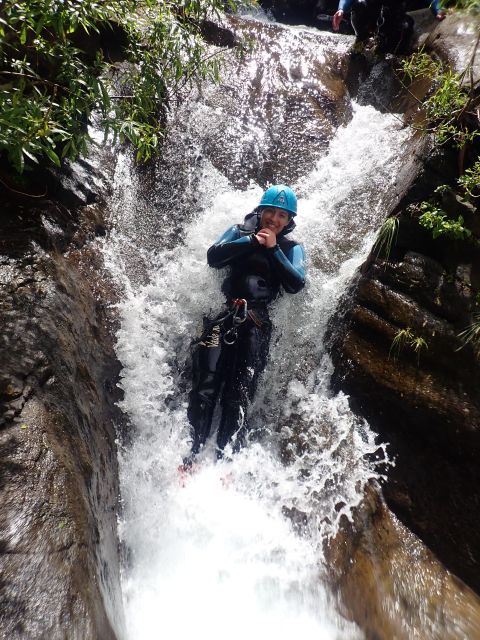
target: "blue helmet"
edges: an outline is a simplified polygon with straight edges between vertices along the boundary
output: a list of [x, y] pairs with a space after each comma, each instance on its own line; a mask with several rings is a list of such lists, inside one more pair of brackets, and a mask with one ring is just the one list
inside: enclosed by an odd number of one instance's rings
[[281, 184], [272, 186], [265, 191], [260, 202], [259, 207], [274, 207], [286, 210], [289, 213], [293, 216], [296, 216], [297, 212], [297, 197], [291, 188], [285, 185]]

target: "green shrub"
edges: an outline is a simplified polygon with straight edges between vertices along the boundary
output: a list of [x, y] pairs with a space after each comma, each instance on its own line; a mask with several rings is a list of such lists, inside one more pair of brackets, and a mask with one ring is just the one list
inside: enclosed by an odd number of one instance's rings
[[406, 327], [405, 329], [399, 329], [396, 333], [392, 341], [389, 353], [389, 357], [392, 356], [394, 360], [398, 358], [402, 350], [407, 347], [412, 350], [417, 356], [417, 363], [419, 363], [420, 353], [428, 348], [428, 343], [423, 337], [415, 335], [410, 327]]
[[459, 185], [462, 187], [465, 193], [468, 198], [476, 198], [480, 197], [480, 157], [473, 165], [473, 166], [466, 170], [464, 174], [458, 180]]
[[456, 0], [453, 4], [454, 7], [461, 10], [468, 11], [472, 13], [480, 13], [480, 0]]
[[[94, 109], [98, 109], [104, 131], [125, 140], [129, 140], [137, 147], [139, 159], [147, 159], [158, 150], [162, 134], [162, 111], [172, 94], [184, 83], [195, 77], [218, 77], [219, 59], [207, 55], [200, 33], [202, 20], [213, 12], [218, 14], [224, 7], [224, 0], [145, 0], [138, 2], [131, 0], [26, 0], [19, 2], [7, 0], [0, 4], [0, 152], [20, 174], [27, 163], [38, 163], [46, 158], [58, 166], [62, 157], [74, 159], [85, 152], [88, 139], [86, 124]], [[103, 50], [82, 51], [76, 44], [93, 32], [109, 27], [114, 23], [120, 25], [127, 35], [128, 43], [125, 53], [126, 64], [116, 65], [105, 60]], [[235, 0], [227, 0], [230, 7], [235, 8]]]
[[474, 313], [472, 317], [472, 323], [463, 331], [458, 334], [458, 338], [461, 340], [462, 344], [457, 351], [469, 344], [471, 344], [477, 356], [480, 354], [480, 313]]
[[424, 78], [434, 78], [442, 71], [442, 67], [441, 63], [433, 58], [422, 50], [420, 50], [405, 58], [401, 61], [401, 65], [405, 78], [408, 82], [412, 82], [421, 77]]
[[460, 214], [456, 220], [451, 219], [443, 209], [430, 202], [423, 202], [418, 205], [418, 210], [420, 214], [418, 221], [420, 225], [432, 232], [433, 238], [443, 237], [458, 240], [470, 238], [472, 234], [470, 230], [464, 226], [464, 219]]
[[422, 103], [425, 116], [425, 120], [422, 128], [427, 132], [434, 134], [439, 144], [451, 143], [460, 148], [473, 142], [480, 134], [477, 126], [471, 126], [471, 122], [476, 122], [476, 112], [480, 99], [473, 86], [469, 86], [465, 81], [468, 76], [471, 65], [463, 72], [459, 74], [440, 61], [431, 57], [423, 51], [419, 51], [404, 59], [401, 64], [405, 78], [409, 83], [421, 78], [428, 78], [432, 80], [432, 89]]

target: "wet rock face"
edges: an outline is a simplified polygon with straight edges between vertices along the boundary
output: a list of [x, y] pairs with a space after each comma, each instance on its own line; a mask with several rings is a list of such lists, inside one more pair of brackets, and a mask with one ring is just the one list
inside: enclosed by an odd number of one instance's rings
[[98, 254], [90, 243], [103, 227], [99, 209], [88, 210], [80, 223], [64, 205], [42, 202], [35, 206], [25, 199], [4, 204], [2, 214], [0, 269], [0, 489], [0, 636], [7, 638], [115, 638], [114, 625], [121, 614], [116, 531], [117, 467], [113, 425], [116, 378], [119, 366], [114, 357], [105, 307], [112, 295], [102, 273]]
[[446, 570], [416, 536], [403, 526], [385, 504], [374, 485], [367, 489], [365, 501], [355, 514], [353, 523], [348, 523], [330, 544], [327, 553], [332, 571], [332, 586], [342, 600], [341, 610], [346, 617], [354, 620], [360, 627], [368, 640], [388, 639], [407, 640], [454, 640], [477, 637], [480, 624], [480, 598], [470, 589]]
[[[345, 54], [349, 44], [325, 33], [304, 30], [293, 31], [279, 24], [262, 22], [253, 19], [228, 16], [217, 29], [219, 40], [227, 46], [229, 41], [255, 44], [241, 59], [232, 52], [225, 55], [221, 84], [203, 88], [197, 99], [204, 104], [204, 114], [195, 124], [187, 112], [182, 113], [183, 120], [188, 122], [189, 134], [187, 144], [191, 145], [193, 140], [201, 148], [206, 158], [238, 188], [245, 189], [252, 180], [262, 185], [278, 182], [292, 183], [311, 169], [312, 164], [327, 147], [336, 129], [350, 119], [352, 110], [345, 83], [349, 63]], [[298, 122], [296, 128], [285, 124], [290, 121]], [[220, 142], [218, 130], [225, 132]]]
[[318, 26], [317, 15], [322, 12], [335, 13], [338, 3], [334, 0], [301, 0], [294, 2], [290, 0], [262, 0], [260, 3], [263, 8], [271, 13], [277, 21], [289, 24], [303, 24], [313, 26]]
[[[390, 506], [415, 533], [422, 538], [447, 566], [476, 590], [480, 590], [480, 537], [477, 514], [480, 498], [480, 471], [478, 465], [480, 450], [480, 368], [477, 354], [471, 344], [465, 345], [458, 334], [472, 323], [472, 313], [478, 311], [480, 284], [480, 250], [474, 242], [433, 240], [431, 233], [421, 228], [407, 212], [399, 215], [399, 231], [388, 259], [381, 259], [372, 254], [360, 273], [345, 307], [342, 328], [334, 340], [332, 351], [336, 366], [335, 385], [351, 395], [352, 402], [384, 440], [390, 443], [389, 451], [396, 465], [389, 470], [384, 492]], [[426, 189], [423, 175], [412, 188], [406, 200]]]
[[427, 49], [431, 49], [442, 59], [450, 64], [457, 73], [462, 73], [472, 61], [473, 63], [472, 78], [468, 75], [466, 82], [476, 84], [480, 78], [480, 50], [475, 44], [478, 35], [479, 23], [478, 16], [465, 12], [457, 12], [448, 15], [447, 19], [437, 24], [435, 30], [426, 38], [425, 42], [421, 42]]
[[[367, 419], [383, 440], [390, 443], [389, 451], [396, 464], [389, 471], [383, 490], [389, 505], [405, 524], [429, 546], [446, 566], [476, 590], [480, 592], [480, 533], [478, 529], [478, 508], [480, 504], [480, 469], [477, 462], [480, 449], [480, 402], [478, 393], [480, 374], [478, 350], [458, 335], [474, 322], [480, 307], [480, 260], [478, 211], [449, 192], [443, 196], [442, 206], [455, 220], [460, 214], [473, 235], [473, 242], [436, 239], [414, 221], [408, 211], [409, 204], [429, 199], [440, 184], [456, 184], [458, 156], [455, 150], [432, 149], [425, 158], [422, 169], [397, 208], [399, 226], [390, 255], [380, 258], [373, 253], [363, 266], [342, 311], [344, 322], [332, 342], [332, 354], [336, 364], [335, 385], [350, 394], [352, 403]], [[454, 14], [420, 38], [428, 49], [445, 58], [458, 73], [464, 70], [466, 60], [474, 60], [473, 76], [478, 76], [478, 18]], [[408, 185], [411, 181], [408, 172], [399, 178], [399, 184]]]

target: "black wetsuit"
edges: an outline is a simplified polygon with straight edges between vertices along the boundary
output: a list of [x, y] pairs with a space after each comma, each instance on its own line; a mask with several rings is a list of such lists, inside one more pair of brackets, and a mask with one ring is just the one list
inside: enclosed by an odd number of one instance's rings
[[413, 32], [413, 20], [406, 12], [406, 2], [402, 0], [349, 0], [343, 4], [351, 9], [351, 20], [352, 26], [359, 40], [365, 40], [374, 34], [377, 39], [377, 50], [381, 52], [392, 52], [401, 53], [405, 51]]
[[[205, 330], [193, 353], [193, 383], [188, 410], [188, 416], [193, 428], [192, 455], [196, 454], [208, 437], [217, 400], [221, 392], [221, 414], [217, 438], [219, 456], [230, 439], [235, 452], [242, 446], [247, 429], [246, 412], [255, 392], [258, 377], [266, 365], [271, 331], [267, 305], [278, 296], [281, 288], [290, 293], [296, 293], [304, 287], [304, 253], [301, 245], [284, 237], [295, 227], [292, 221], [277, 238], [277, 245], [270, 250], [259, 244], [254, 236], [259, 226], [260, 213], [254, 212], [246, 217], [243, 225], [236, 225], [227, 230], [219, 240], [209, 248], [207, 256], [209, 265], [215, 268], [229, 267], [229, 275], [224, 281], [222, 289], [227, 298], [227, 308], [212, 321], [205, 320]], [[235, 327], [232, 313], [222, 321], [232, 308], [231, 299], [246, 299], [248, 312], [244, 321]], [[245, 310], [242, 304], [238, 309], [239, 314], [243, 314]]]

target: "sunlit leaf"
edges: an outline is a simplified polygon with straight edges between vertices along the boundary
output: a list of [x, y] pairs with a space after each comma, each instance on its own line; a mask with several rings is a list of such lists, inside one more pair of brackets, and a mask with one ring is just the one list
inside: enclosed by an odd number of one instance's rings
[[46, 146], [45, 148], [44, 146], [44, 151], [45, 153], [48, 157], [56, 166], [60, 167], [61, 163], [59, 157], [51, 147]]
[[[159, 151], [162, 134], [160, 114], [166, 109], [166, 97], [197, 78], [219, 77], [219, 60], [206, 57], [205, 45], [200, 37], [201, 24], [206, 15], [223, 10], [223, 0], [189, 0], [181, 3], [152, 1], [112, 0], [108, 3], [91, 1], [39, 2], [24, 0], [8, 4], [8, 21], [2, 13], [0, 24], [4, 34], [8, 30], [10, 54], [0, 59], [0, 71], [11, 74], [14, 79], [0, 87], [1, 116], [0, 151], [19, 172], [23, 171], [25, 160], [35, 163], [43, 154], [59, 167], [60, 157], [73, 158], [86, 151], [88, 136], [85, 131], [85, 123], [94, 109], [98, 107], [101, 115], [100, 125], [115, 139], [127, 140], [137, 148], [139, 159], [146, 160]], [[110, 26], [113, 21], [124, 29], [128, 42], [125, 54], [126, 64], [111, 63], [100, 49], [83, 52], [74, 43], [79, 41], [77, 34], [81, 29], [82, 37], [106, 25]], [[109, 92], [121, 94], [112, 99]], [[32, 47], [28, 35], [34, 38]]]

